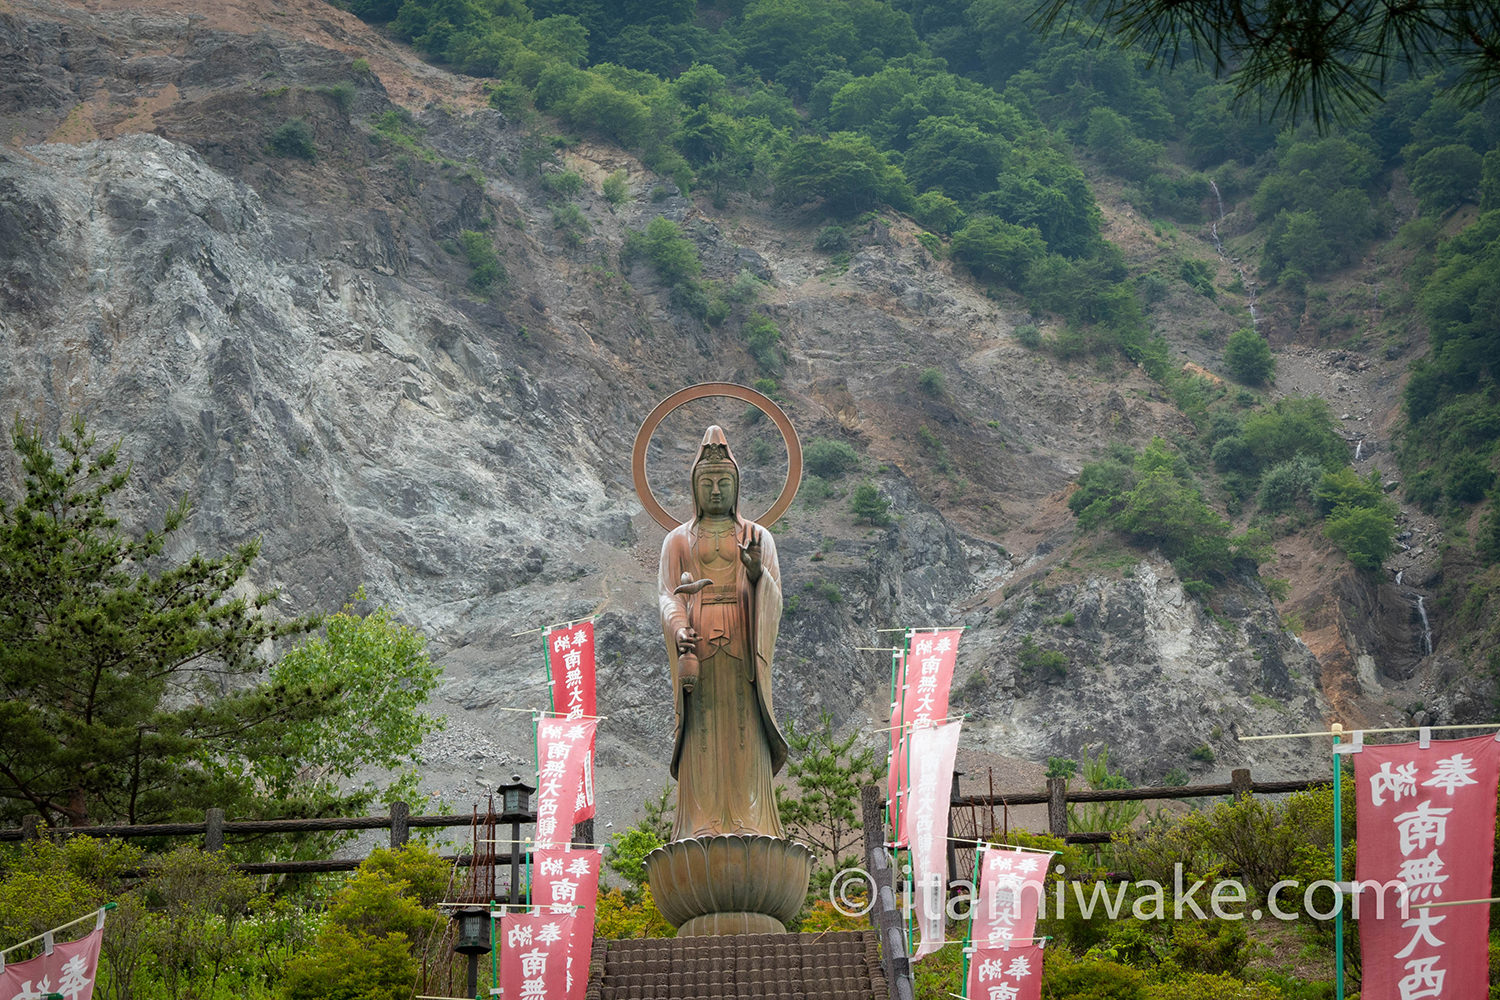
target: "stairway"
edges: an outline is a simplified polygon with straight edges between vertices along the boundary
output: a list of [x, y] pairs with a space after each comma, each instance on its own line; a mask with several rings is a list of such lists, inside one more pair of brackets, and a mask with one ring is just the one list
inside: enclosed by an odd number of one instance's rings
[[852, 1000], [887, 1000], [889, 993], [879, 960], [877, 938], [873, 931], [795, 934], [733, 935], [707, 937], [600, 940], [594, 943], [586, 1000]]

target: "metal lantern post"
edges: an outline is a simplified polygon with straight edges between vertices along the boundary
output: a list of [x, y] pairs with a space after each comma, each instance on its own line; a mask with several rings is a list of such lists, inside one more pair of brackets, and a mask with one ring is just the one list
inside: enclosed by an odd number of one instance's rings
[[477, 977], [478, 957], [491, 951], [490, 924], [488, 907], [466, 907], [455, 911], [452, 918], [456, 926], [456, 936], [454, 951], [467, 955], [467, 997], [475, 997], [477, 993]]
[[519, 774], [513, 774], [509, 783], [500, 786], [497, 790], [502, 797], [502, 812], [498, 818], [501, 823], [511, 823], [510, 853], [511, 865], [509, 903], [515, 905], [522, 903], [520, 871], [521, 847], [521, 824], [536, 822], [536, 816], [532, 809], [532, 793], [537, 789], [523, 782]]

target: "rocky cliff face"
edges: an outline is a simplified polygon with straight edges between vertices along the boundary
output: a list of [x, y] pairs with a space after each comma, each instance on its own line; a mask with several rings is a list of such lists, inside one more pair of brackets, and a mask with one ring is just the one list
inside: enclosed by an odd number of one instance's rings
[[[644, 265], [620, 268], [623, 238], [659, 214], [681, 222], [714, 279], [749, 271], [766, 282], [761, 304], [780, 322], [789, 356], [780, 389], [802, 435], [851, 442], [899, 519], [887, 529], [855, 525], [843, 499], [804, 498], [777, 530], [789, 598], [775, 693], [778, 713], [805, 724], [822, 712], [883, 742], [889, 661], [876, 628], [966, 625], [956, 699], [970, 714], [967, 743], [992, 754], [1039, 761], [1107, 743], [1132, 777], [1148, 783], [1188, 760], [1202, 774], [1250, 763], [1283, 773], [1322, 773], [1322, 756], [1301, 747], [1234, 743], [1235, 734], [1320, 728], [1328, 709], [1319, 659], [1284, 629], [1258, 580], [1241, 580], [1210, 616], [1157, 558], [1070, 562], [1073, 529], [1060, 492], [1101, 445], [1181, 429], [1181, 419], [1139, 371], [1066, 366], [1013, 340], [1021, 305], [993, 300], [922, 247], [908, 221], [887, 216], [862, 227], [846, 269], [814, 250], [808, 221], [753, 205], [688, 200], [619, 151], [580, 144], [555, 157], [541, 122], [516, 123], [484, 107], [477, 83], [428, 68], [341, 12], [317, 2], [209, 4], [0, 0], [0, 120], [12, 141], [0, 155], [0, 404], [50, 428], [80, 410], [135, 463], [133, 511], [142, 518], [183, 494], [195, 505], [182, 545], [213, 549], [261, 537], [257, 585], [280, 588], [285, 610], [334, 609], [360, 584], [426, 631], [447, 674], [438, 707], [453, 725], [429, 746], [429, 790], [459, 803], [530, 759], [529, 709], [545, 704], [538, 626], [599, 614], [602, 818], [620, 822], [665, 782], [671, 707], [652, 591], [661, 530], [640, 510], [627, 469], [634, 429], [656, 400], [693, 381], [753, 381], [757, 367], [733, 335], [684, 314]], [[767, 468], [745, 488], [751, 508], [767, 507], [779, 481], [779, 442], [738, 411], [700, 405], [666, 423], [650, 468], [662, 499], [682, 503], [686, 463], [705, 421], [725, 421], [742, 457]], [[507, 272], [494, 291], [474, 292], [455, 242], [465, 229], [488, 234]], [[558, 228], [543, 175], [567, 167], [587, 179], [575, 201], [589, 228]], [[296, 117], [311, 126], [316, 162], [272, 155], [266, 138]], [[623, 168], [632, 198], [614, 209], [598, 193], [599, 179]], [[941, 393], [922, 392], [916, 376], [933, 365], [946, 375]], [[1328, 655], [1377, 654], [1330, 641]], [[376, 119], [399, 106], [412, 122]]]

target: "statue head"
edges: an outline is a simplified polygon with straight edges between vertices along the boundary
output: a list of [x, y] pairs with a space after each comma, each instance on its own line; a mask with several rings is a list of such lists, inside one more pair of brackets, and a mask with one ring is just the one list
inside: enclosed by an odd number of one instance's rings
[[706, 431], [692, 468], [692, 486], [696, 516], [712, 515], [719, 516], [737, 514], [739, 471], [722, 430], [718, 425], [712, 425]]

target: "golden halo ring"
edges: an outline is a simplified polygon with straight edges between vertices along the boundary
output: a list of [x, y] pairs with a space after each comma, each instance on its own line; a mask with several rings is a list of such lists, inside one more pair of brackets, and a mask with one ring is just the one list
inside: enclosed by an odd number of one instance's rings
[[773, 400], [758, 391], [739, 384], [724, 382], [709, 382], [686, 387], [663, 399], [646, 417], [636, 434], [632, 455], [632, 471], [636, 492], [646, 510], [658, 524], [670, 532], [681, 523], [670, 515], [655, 498], [646, 476], [646, 453], [651, 438], [662, 420], [673, 411], [689, 402], [705, 398], [719, 397], [736, 399], [753, 405], [772, 420], [783, 438], [788, 457], [788, 472], [780, 494], [773, 505], [762, 517], [753, 519], [759, 524], [770, 525], [783, 516], [790, 507], [800, 484], [803, 463], [800, 441], [789, 418]]

